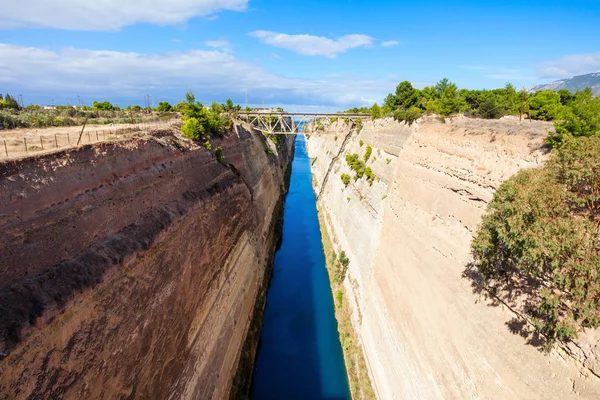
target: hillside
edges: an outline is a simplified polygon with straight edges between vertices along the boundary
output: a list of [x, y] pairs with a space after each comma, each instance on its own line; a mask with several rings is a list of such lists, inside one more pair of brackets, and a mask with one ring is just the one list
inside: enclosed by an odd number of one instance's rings
[[557, 91], [563, 89], [567, 89], [572, 92], [585, 89], [587, 87], [591, 88], [595, 96], [600, 96], [600, 72], [577, 76], [571, 78], [559, 80], [546, 84], [536, 85], [529, 89], [530, 92], [534, 92], [544, 90], [553, 90]]

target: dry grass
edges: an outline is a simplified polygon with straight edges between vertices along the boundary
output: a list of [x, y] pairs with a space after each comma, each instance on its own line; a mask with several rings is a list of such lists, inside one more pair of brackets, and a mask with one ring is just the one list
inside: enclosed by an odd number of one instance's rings
[[[6, 130], [0, 130], [0, 161], [21, 158], [42, 153], [49, 153], [69, 148], [76, 147], [83, 126], [73, 126], [71, 127], [29, 128]], [[170, 120], [168, 121], [151, 121], [141, 124], [88, 125], [87, 124], [81, 138], [80, 145], [116, 140], [125, 139], [152, 129], [164, 128], [174, 126], [179, 120]]]

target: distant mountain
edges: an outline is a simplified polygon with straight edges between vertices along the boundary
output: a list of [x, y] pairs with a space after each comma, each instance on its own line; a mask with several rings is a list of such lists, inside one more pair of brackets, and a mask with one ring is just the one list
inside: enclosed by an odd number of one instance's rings
[[544, 90], [552, 90], [557, 91], [563, 89], [567, 89], [573, 92], [584, 89], [587, 87], [591, 88], [595, 96], [600, 96], [600, 72], [596, 73], [593, 73], [577, 76], [571, 78], [559, 80], [546, 84], [533, 86], [529, 91], [534, 92]]

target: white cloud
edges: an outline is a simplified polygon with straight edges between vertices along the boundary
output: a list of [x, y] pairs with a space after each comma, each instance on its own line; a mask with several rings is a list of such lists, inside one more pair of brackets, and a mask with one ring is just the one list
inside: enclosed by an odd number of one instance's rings
[[254, 64], [242, 61], [230, 54], [220, 51], [197, 50], [155, 54], [67, 48], [57, 52], [42, 49], [0, 43], [0, 85], [4, 91], [20, 93], [31, 98], [49, 96], [74, 98], [79, 95], [97, 99], [122, 99], [141, 98], [146, 93], [153, 93], [157, 98], [180, 99], [190, 87], [201, 101], [223, 100], [229, 97], [243, 101], [246, 89], [251, 103], [296, 104], [335, 106], [341, 109], [348, 105], [365, 105], [381, 99], [394, 88], [396, 82], [365, 79], [350, 75], [343, 79], [297, 79], [276, 74]]
[[395, 40], [391, 40], [389, 41], [385, 41], [381, 43], [382, 48], [383, 47], [387, 47], [396, 46], [400, 44], [400, 42]]
[[227, 52], [231, 51], [231, 45], [229, 41], [227, 40], [211, 40], [203, 42], [206, 46], [222, 50]]
[[368, 46], [372, 44], [374, 39], [370, 36], [359, 34], [352, 34], [343, 36], [337, 39], [333, 39], [305, 34], [296, 35], [292, 35], [261, 30], [257, 30], [248, 34], [259, 39], [264, 43], [277, 47], [287, 49], [303, 55], [314, 56], [325, 56], [333, 58], [338, 54], [353, 48]]
[[541, 78], [566, 78], [589, 73], [600, 72], [600, 52], [587, 54], [568, 55], [561, 58], [542, 62], [538, 71]]
[[193, 17], [210, 16], [222, 10], [244, 11], [247, 7], [248, 0], [104, 0], [56, 0], [52, 1], [44, 0], [26, 0], [12, 1], [3, 1], [0, 14], [0, 28], [39, 27], [78, 30], [91, 30], [114, 31], [126, 26], [141, 22], [163, 25], [170, 25], [183, 23]]

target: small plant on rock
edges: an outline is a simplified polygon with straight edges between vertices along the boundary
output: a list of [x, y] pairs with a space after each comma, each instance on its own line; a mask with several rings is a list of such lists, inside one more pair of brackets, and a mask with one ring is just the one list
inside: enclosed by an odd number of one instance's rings
[[350, 176], [350, 175], [344, 173], [344, 174], [341, 175], [341, 179], [344, 185], [347, 187], [350, 182], [351, 177]]

